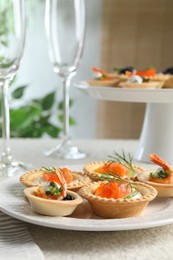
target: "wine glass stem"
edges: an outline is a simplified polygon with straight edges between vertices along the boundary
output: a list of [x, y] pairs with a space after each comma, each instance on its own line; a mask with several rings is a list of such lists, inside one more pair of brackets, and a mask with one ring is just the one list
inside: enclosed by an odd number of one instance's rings
[[6, 164], [10, 163], [12, 159], [12, 157], [9, 143], [10, 139], [10, 121], [9, 104], [8, 88], [9, 86], [8, 81], [4, 81], [2, 87], [1, 95], [2, 101], [2, 130], [3, 148], [2, 158], [1, 160]]
[[64, 78], [63, 81], [63, 107], [64, 111], [63, 124], [63, 128], [64, 136], [67, 140], [69, 137], [69, 95], [70, 79], [68, 78]]

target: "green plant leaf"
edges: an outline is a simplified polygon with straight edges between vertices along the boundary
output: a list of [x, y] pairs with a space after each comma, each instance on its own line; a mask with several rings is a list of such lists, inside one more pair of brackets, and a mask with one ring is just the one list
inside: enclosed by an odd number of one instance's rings
[[58, 137], [58, 136], [62, 130], [61, 128], [52, 124], [47, 124], [47, 125], [42, 127], [42, 129], [43, 133], [47, 133], [50, 137]]
[[12, 66], [15, 61], [15, 59], [11, 60], [7, 59], [4, 58], [0, 63], [0, 67], [3, 68], [8, 68]]
[[76, 125], [76, 122], [74, 118], [70, 116], [69, 121], [69, 123], [72, 127], [72, 125]]
[[20, 99], [22, 97], [27, 86], [28, 85], [25, 85], [21, 86], [15, 89], [12, 93], [12, 97], [15, 99]]
[[57, 116], [57, 118], [62, 124], [64, 119], [64, 118], [65, 117], [61, 114]]
[[15, 129], [19, 131], [19, 130], [24, 129], [31, 126], [32, 123], [33, 125], [33, 122], [37, 121], [41, 115], [41, 109], [38, 107], [34, 106], [30, 105], [32, 106], [24, 106], [17, 109], [12, 109], [10, 112], [10, 116], [11, 120], [10, 125], [11, 125], [11, 129]]
[[51, 93], [46, 96], [41, 100], [40, 100], [43, 110], [47, 110], [51, 109], [54, 103], [55, 97], [55, 92], [53, 92]]
[[40, 124], [43, 125], [48, 123], [50, 119], [51, 115], [52, 114], [48, 114], [46, 115], [42, 115], [39, 120]]
[[9, 85], [11, 86], [14, 85], [15, 81], [16, 83], [16, 76], [13, 76], [15, 77], [11, 80]]
[[[70, 116], [69, 119], [69, 123], [71, 126], [76, 124], [76, 122], [74, 118]], [[60, 122], [63, 123], [64, 117], [64, 115], [63, 114], [59, 114], [61, 115], [57, 115], [59, 116], [57, 117]]]
[[[60, 101], [58, 104], [58, 108], [59, 110], [63, 110], [63, 101]], [[73, 98], [72, 100], [71, 98], [69, 101], [69, 107], [72, 107], [74, 102]]]

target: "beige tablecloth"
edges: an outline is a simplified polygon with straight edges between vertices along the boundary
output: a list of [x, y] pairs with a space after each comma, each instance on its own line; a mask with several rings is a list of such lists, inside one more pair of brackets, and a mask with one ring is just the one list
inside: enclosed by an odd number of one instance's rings
[[[173, 225], [168, 225], [160, 227], [140, 230], [104, 232], [88, 232], [72, 231], [49, 228], [31, 224], [27, 224], [27, 225], [34, 240], [42, 251], [46, 259], [52, 260], [57, 259], [65, 260], [72, 259], [76, 260], [87, 259], [110, 259], [131, 260], [135, 259], [139, 260], [162, 259], [173, 259]], [[137, 145], [137, 141], [129, 140], [125, 141], [121, 140], [79, 140], [75, 142], [80, 148], [88, 153], [88, 158], [77, 161], [67, 161], [43, 156], [43, 151], [48, 148], [50, 148], [56, 144], [56, 139], [43, 139], [39, 140], [27, 139], [21, 140], [12, 140], [11, 143], [12, 151], [16, 158], [31, 164], [36, 168], [43, 166], [67, 165], [72, 164], [83, 164], [90, 161], [99, 160], [104, 160], [108, 159], [108, 155], [111, 155], [114, 150], [119, 151], [123, 149], [127, 152], [133, 153]]]

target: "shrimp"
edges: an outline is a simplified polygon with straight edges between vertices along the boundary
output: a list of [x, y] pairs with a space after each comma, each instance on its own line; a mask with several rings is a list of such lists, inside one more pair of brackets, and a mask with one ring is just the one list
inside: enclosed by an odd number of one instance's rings
[[56, 171], [56, 173], [59, 179], [61, 186], [62, 184], [62, 190], [63, 188], [62, 192], [62, 196], [65, 198], [67, 195], [67, 185], [66, 181], [64, 177], [63, 171], [59, 168], [57, 168]]
[[170, 165], [164, 160], [157, 155], [158, 154], [152, 153], [154, 154], [150, 154], [149, 157], [152, 162], [160, 166], [166, 171], [171, 172], [173, 171]]

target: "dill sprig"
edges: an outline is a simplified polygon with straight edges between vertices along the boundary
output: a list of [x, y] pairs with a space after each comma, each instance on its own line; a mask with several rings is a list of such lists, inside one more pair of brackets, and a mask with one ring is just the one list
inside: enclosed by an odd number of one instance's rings
[[114, 152], [113, 156], [110, 156], [108, 157], [112, 159], [108, 162], [112, 163], [116, 162], [121, 164], [125, 164], [134, 174], [135, 172], [135, 170], [133, 166], [133, 157], [129, 152], [128, 154], [128, 158], [125, 154], [124, 150], [122, 150], [122, 155], [118, 154], [120, 153]]
[[54, 167], [51, 168], [47, 167], [49, 168], [45, 167], [42, 167], [43, 170], [49, 173], [56, 173], [56, 168]]

